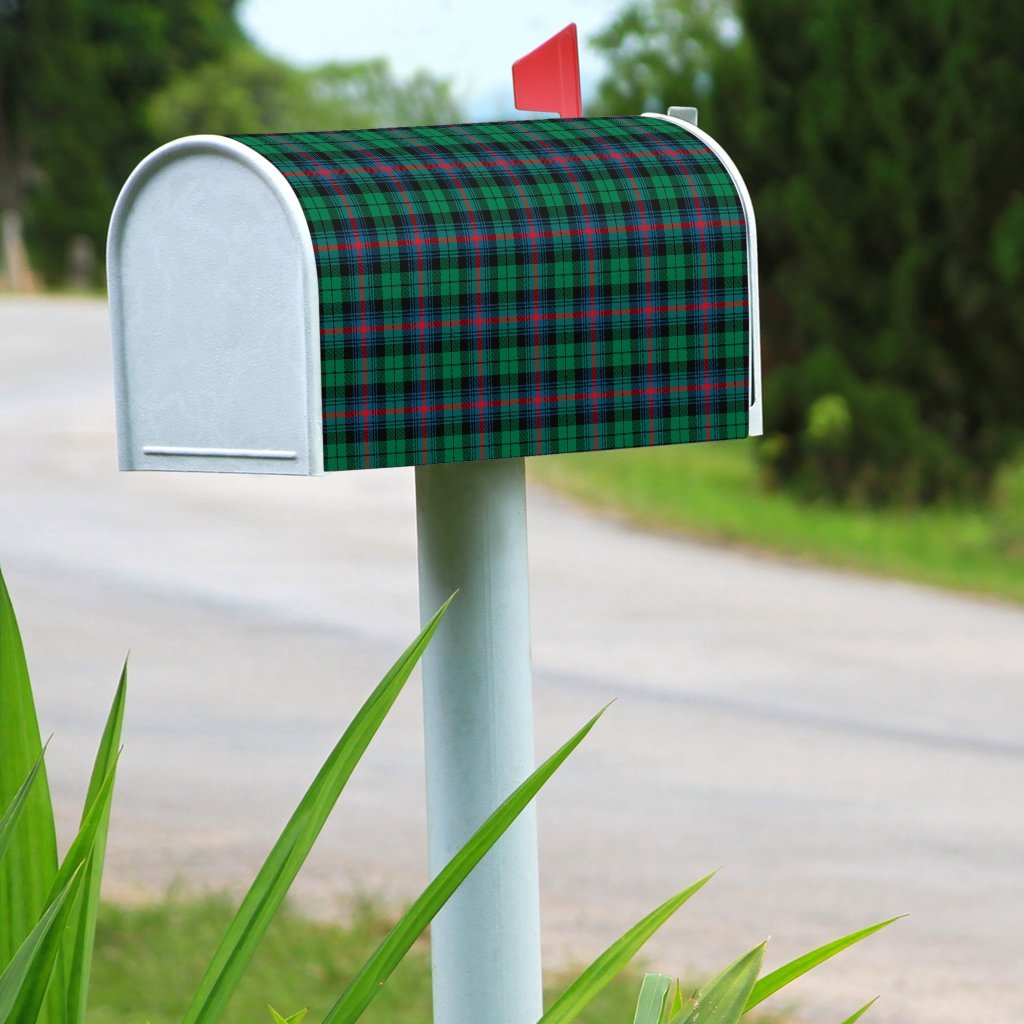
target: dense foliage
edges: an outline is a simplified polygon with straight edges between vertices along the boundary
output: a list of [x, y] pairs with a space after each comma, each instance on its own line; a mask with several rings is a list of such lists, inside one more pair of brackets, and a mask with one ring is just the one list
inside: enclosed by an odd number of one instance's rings
[[264, 55], [245, 39], [235, 19], [238, 0], [0, 0], [0, 210], [17, 209], [23, 214], [32, 263], [49, 283], [61, 283], [67, 275], [69, 242], [78, 235], [90, 239], [94, 252], [101, 252], [116, 193], [135, 164], [151, 149], [173, 137], [194, 132], [239, 133], [251, 131], [342, 128], [460, 119], [446, 83], [421, 73], [398, 83], [383, 60], [332, 65], [305, 71]]
[[1005, 0], [930, 0], [738, 0], [735, 6], [713, 0], [638, 0], [597, 40], [613, 65], [599, 96], [603, 110], [623, 113], [687, 102], [701, 106], [701, 122], [734, 156], [752, 190], [758, 221], [768, 437], [760, 450], [769, 475], [810, 497], [825, 495], [867, 504], [985, 494], [997, 469], [1024, 438], [1024, 406], [1018, 394], [1024, 375], [1024, 142], [1018, 129], [1024, 97], [1024, 7]]
[[60, 281], [65, 274], [68, 240], [75, 235], [85, 235], [101, 250], [110, 210], [121, 182], [154, 140], [146, 121], [145, 104], [149, 96], [177, 74], [216, 56], [240, 34], [234, 20], [235, 0], [4, 0], [0, 4], [0, 55], [3, 83], [0, 98], [0, 132], [7, 158], [0, 167], [0, 206], [23, 211], [34, 265], [48, 281]]
[[192, 73], [178, 77], [149, 102], [150, 126], [161, 140], [199, 132], [238, 134], [253, 132], [336, 130], [459, 121], [460, 113], [446, 83], [420, 71], [401, 83], [394, 78], [385, 59], [346, 63], [332, 63], [308, 70], [297, 69], [246, 44], [234, 47], [223, 59], [209, 62]]

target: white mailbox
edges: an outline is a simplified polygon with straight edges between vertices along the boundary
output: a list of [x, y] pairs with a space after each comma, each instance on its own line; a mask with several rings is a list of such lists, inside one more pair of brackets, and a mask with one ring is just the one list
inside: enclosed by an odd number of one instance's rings
[[120, 466], [127, 469], [316, 474], [326, 470], [424, 464], [735, 438], [761, 432], [755, 236], [750, 199], [735, 166], [717, 143], [685, 118], [645, 115], [341, 132], [186, 138], [157, 149], [131, 175], [113, 211], [108, 258], [116, 374]]

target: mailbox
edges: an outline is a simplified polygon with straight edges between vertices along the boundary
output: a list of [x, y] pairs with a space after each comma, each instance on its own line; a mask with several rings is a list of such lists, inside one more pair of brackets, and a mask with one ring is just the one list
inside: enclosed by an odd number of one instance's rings
[[649, 114], [639, 116], [180, 139], [155, 151], [132, 173], [115, 206], [108, 247], [120, 466], [126, 469], [312, 474], [354, 468], [414, 465], [736, 438], [761, 432], [755, 229], [749, 195], [732, 161], [712, 138], [682, 118]]

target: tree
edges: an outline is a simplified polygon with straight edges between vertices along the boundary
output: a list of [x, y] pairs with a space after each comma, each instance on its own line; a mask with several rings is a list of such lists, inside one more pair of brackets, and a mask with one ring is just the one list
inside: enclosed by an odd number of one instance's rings
[[4, 155], [0, 160], [0, 202], [24, 210], [30, 250], [38, 269], [51, 281], [63, 279], [68, 241], [74, 234], [89, 237], [98, 249], [102, 245], [108, 216], [121, 181], [153, 143], [144, 114], [149, 96], [176, 73], [210, 59], [241, 35], [234, 19], [234, 0], [0, 0], [0, 138]]
[[304, 72], [262, 53], [245, 39], [234, 18], [238, 0], [0, 0], [0, 209], [22, 210], [34, 265], [50, 283], [65, 279], [69, 241], [83, 235], [101, 252], [114, 199], [126, 177], [145, 154], [167, 139], [196, 132], [233, 133], [256, 131], [359, 127], [459, 120], [459, 112], [447, 83], [421, 72], [397, 82], [384, 60], [328, 65]]
[[332, 63], [309, 70], [298, 69], [262, 53], [247, 43], [233, 47], [223, 59], [212, 61], [191, 72], [177, 77], [151, 99], [148, 110], [151, 132], [162, 141], [194, 133], [235, 134], [305, 130], [331, 130], [459, 121], [462, 115], [447, 83], [420, 71], [405, 82], [396, 81], [384, 59], [345, 63]]
[[[997, 467], [1024, 439], [1024, 406], [1017, 391], [1024, 376], [1024, 201], [1019, 180], [1024, 141], [1016, 130], [1024, 100], [1024, 8], [1004, 0], [930, 0], [741, 0], [736, 7], [669, 0], [635, 3], [597, 42], [615, 57], [610, 79], [627, 77], [630, 51], [647, 52], [647, 103], [687, 102], [680, 85], [702, 103], [702, 121], [731, 151], [751, 188], [758, 222], [769, 438], [761, 451], [774, 477], [812, 496], [823, 494], [870, 502], [984, 494]], [[623, 112], [639, 95], [610, 82], [600, 94], [610, 108]]]

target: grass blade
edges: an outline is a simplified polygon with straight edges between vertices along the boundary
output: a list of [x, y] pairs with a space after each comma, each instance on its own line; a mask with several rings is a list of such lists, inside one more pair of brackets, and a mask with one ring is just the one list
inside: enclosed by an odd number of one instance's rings
[[235, 990], [245, 969], [354, 769], [390, 709], [437, 628], [452, 598], [435, 615], [386, 675], [359, 711], [317, 775], [265, 861], [213, 957], [185, 1014], [182, 1024], [215, 1024]]
[[85, 865], [81, 899], [68, 929], [65, 945], [65, 961], [67, 965], [67, 1019], [70, 1024], [85, 1024], [87, 1001], [110, 813], [112, 792], [104, 799], [105, 780], [112, 777], [119, 756], [127, 686], [127, 660], [123, 668], [95, 758], [80, 825], [85, 828], [90, 812], [98, 805], [103, 808], [98, 821], [91, 855]]
[[57, 957], [67, 920], [81, 886], [82, 875], [79, 871], [74, 875], [52, 903], [45, 910], [37, 923], [15, 953], [0, 977], [0, 1024], [6, 1024], [14, 1012], [16, 1022], [35, 1022]]
[[675, 912], [713, 877], [712, 872], [658, 907], [622, 935], [573, 981], [541, 1018], [538, 1024], [566, 1024], [574, 1019], [583, 1009], [628, 963], [643, 945]]
[[102, 822], [109, 811], [116, 771], [116, 763], [109, 771], [103, 782], [95, 800], [85, 815], [82, 826], [72, 842], [60, 865], [49, 897], [51, 901], [66, 885], [72, 876], [84, 866], [93, 853]]
[[646, 973], [643, 979], [635, 1013], [634, 1024], [661, 1024], [663, 1012], [671, 983], [671, 978], [666, 975], [654, 973]]
[[875, 997], [849, 1017], [842, 1024], [855, 1024], [877, 1001], [878, 997]]
[[[50, 896], [51, 904], [67, 887], [73, 878], [78, 878], [76, 892], [81, 890], [86, 872], [86, 867], [95, 847], [102, 822], [106, 820], [112, 796], [115, 772], [112, 768], [103, 782], [95, 800], [58, 870]], [[66, 1021], [67, 1003], [66, 970], [62, 947], [68, 928], [63, 927], [53, 955], [62, 983], [51, 986], [46, 1012], [54, 1014], [58, 1021]], [[36, 971], [27, 981], [18, 1010], [18, 1021], [36, 1022], [36, 1016], [28, 1014], [25, 1007], [42, 1007], [52, 971], [52, 967], [45, 972]], [[73, 917], [69, 906], [67, 917]]]
[[322, 1024], [352, 1024], [363, 1012], [427, 925], [470, 872], [531, 801], [540, 789], [591, 730], [604, 711], [595, 716], [536, 770], [491, 814], [474, 834], [434, 878], [391, 930], [326, 1015]]
[[268, 1007], [272, 1017], [273, 1024], [301, 1024], [308, 1012], [308, 1008], [300, 1010], [286, 1018], [281, 1016], [273, 1007]]
[[677, 979], [666, 1015], [666, 1019], [670, 1021], [683, 1011], [684, 1003], [681, 982]]
[[797, 978], [844, 950], [895, 922], [901, 917], [894, 917], [864, 929], [859, 930], [819, 947], [788, 963], [761, 978], [755, 985], [746, 1008], [747, 1012]]
[[2, 862], [6, 853], [18, 821], [24, 809], [28, 795], [43, 763], [43, 756], [42, 752], [34, 764], [8, 807], [0, 818], [0, 862]]
[[[47, 897], [57, 872], [57, 849], [50, 793], [43, 764], [21, 811], [19, 827], [9, 843], [6, 855], [0, 866], [0, 964], [8, 963], [36, 924], [47, 905]], [[3, 576], [0, 572], [0, 752], [0, 806], [9, 806], [43, 751], [24, 652], [17, 621]]]
[[699, 991], [685, 1017], [675, 1019], [672, 1024], [731, 1024], [736, 1024], [746, 1011], [746, 1006], [762, 964], [766, 943], [762, 943], [738, 959]]

